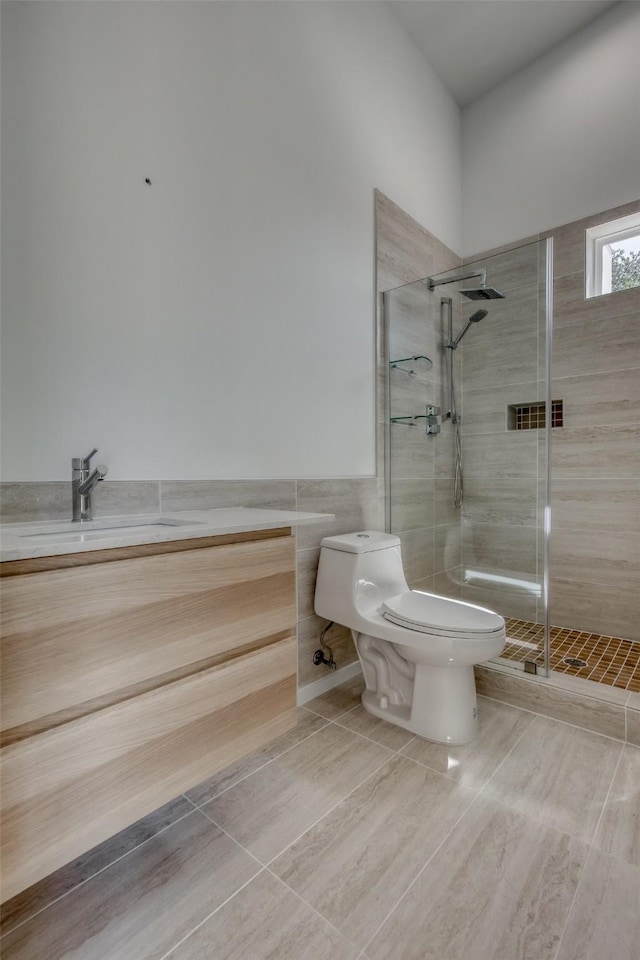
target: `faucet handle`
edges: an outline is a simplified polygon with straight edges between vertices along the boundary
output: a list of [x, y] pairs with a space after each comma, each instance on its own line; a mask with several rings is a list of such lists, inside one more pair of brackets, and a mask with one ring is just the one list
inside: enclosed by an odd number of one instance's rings
[[98, 448], [94, 448], [83, 460], [84, 464], [88, 466], [90, 461], [94, 455], [98, 452]]

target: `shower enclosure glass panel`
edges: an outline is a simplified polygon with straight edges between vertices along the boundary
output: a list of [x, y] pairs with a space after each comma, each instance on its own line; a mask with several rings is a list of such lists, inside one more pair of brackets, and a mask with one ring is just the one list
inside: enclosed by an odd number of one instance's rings
[[[521, 246], [385, 293], [386, 411], [387, 530], [401, 536], [407, 581], [413, 588], [458, 598], [494, 609], [506, 618], [508, 643], [499, 662], [515, 669], [544, 673], [548, 670], [548, 629], [547, 596], [549, 488], [547, 471], [551, 417], [549, 336], [551, 320], [550, 240]], [[556, 409], [555, 423], [562, 423]]]

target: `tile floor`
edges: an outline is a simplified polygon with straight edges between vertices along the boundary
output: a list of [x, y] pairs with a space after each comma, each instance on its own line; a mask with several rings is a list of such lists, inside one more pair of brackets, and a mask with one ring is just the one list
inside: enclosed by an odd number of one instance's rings
[[[593, 633], [552, 626], [550, 632], [550, 643], [551, 651], [550, 666], [554, 672], [563, 673], [635, 692], [640, 692], [640, 643], [621, 638], [605, 636]], [[544, 644], [544, 625], [522, 620], [506, 619], [507, 645], [501, 655], [501, 659], [520, 661], [529, 660], [540, 663], [544, 662], [540, 652]], [[568, 663], [566, 659], [575, 659], [584, 662], [584, 666]]]
[[358, 679], [300, 708], [298, 728], [175, 801], [9, 902], [3, 909], [2, 960], [362, 960], [637, 960], [640, 952], [640, 749], [497, 701], [480, 698], [481, 734], [467, 747], [447, 747], [422, 740], [366, 714], [358, 703], [362, 684]]

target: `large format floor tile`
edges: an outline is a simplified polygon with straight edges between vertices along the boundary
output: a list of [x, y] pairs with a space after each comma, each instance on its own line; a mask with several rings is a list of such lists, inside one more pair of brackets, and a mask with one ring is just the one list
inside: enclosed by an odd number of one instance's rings
[[601, 960], [606, 957], [615, 960], [637, 960], [640, 953], [640, 869], [592, 849], [579, 885], [576, 897], [556, 960]]
[[327, 722], [324, 718], [298, 707], [296, 727], [271, 741], [263, 747], [222, 770], [217, 774], [188, 791], [186, 795], [190, 801], [199, 806], [207, 802], [260, 768], [273, 759], [321, 729]]
[[199, 923], [260, 870], [257, 862], [197, 810], [190, 814], [8, 934], [2, 941], [2, 960], [123, 960], [158, 960]]
[[616, 768], [622, 745], [598, 734], [542, 717], [538, 715], [486, 787], [486, 792], [536, 820], [541, 821], [588, 842], [592, 839]]
[[360, 705], [342, 716], [336, 722], [352, 731], [375, 741], [393, 750], [398, 750], [414, 739], [414, 734], [394, 724], [389, 723], [372, 715]]
[[330, 724], [314, 736], [312, 747], [304, 741], [203, 807], [206, 814], [264, 863], [269, 862], [394, 754], [385, 748], [334, 724]]
[[5, 905], [6, 924], [0, 952], [5, 960], [386, 960], [636, 960], [640, 895], [638, 820], [640, 749], [506, 704], [480, 698], [480, 737], [463, 748], [433, 744], [368, 715], [359, 704], [360, 678], [317, 699], [300, 713], [299, 727], [214, 777], [191, 795], [202, 805], [198, 810], [183, 796]]
[[353, 679], [306, 703], [305, 708], [327, 719], [334, 720], [338, 718], [361, 703], [361, 696], [364, 689], [364, 682], [362, 676], [358, 675]]
[[482, 788], [533, 721], [534, 715], [506, 704], [478, 697], [480, 735], [470, 744], [459, 746], [436, 743], [417, 737], [400, 750], [403, 754], [457, 780], [460, 784], [477, 790]]
[[619, 764], [594, 839], [594, 846], [611, 855], [630, 864], [640, 867], [640, 748], [627, 744], [623, 749]]
[[255, 878], [172, 952], [166, 960], [276, 960], [312, 960], [355, 960], [359, 952], [277, 879], [266, 870]]
[[193, 811], [193, 805], [182, 795], [173, 800], [87, 852], [4, 903], [1, 908], [3, 935], [64, 895], [137, 847]]
[[560, 938], [588, 849], [579, 841], [548, 827], [536, 824], [517, 812], [483, 797], [474, 803], [367, 947], [366, 956], [372, 960], [515, 960], [554, 960]]
[[382, 916], [389, 912], [472, 801], [476, 795], [434, 772], [400, 756], [395, 756], [301, 838], [271, 865], [271, 869], [352, 941], [364, 947]]

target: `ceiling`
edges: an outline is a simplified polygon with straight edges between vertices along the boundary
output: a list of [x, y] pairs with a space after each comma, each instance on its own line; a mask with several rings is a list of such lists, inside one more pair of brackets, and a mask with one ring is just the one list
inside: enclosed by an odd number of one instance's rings
[[434, 0], [389, 0], [389, 6], [428, 59], [431, 65], [460, 106], [467, 106], [497, 85], [535, 60], [616, 4], [620, 0]]

